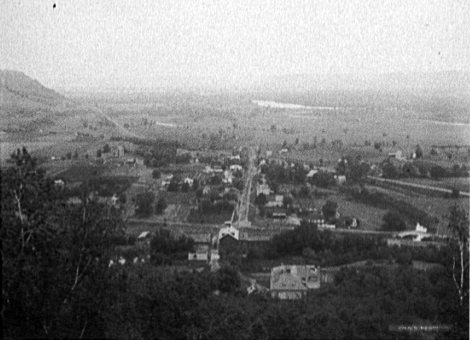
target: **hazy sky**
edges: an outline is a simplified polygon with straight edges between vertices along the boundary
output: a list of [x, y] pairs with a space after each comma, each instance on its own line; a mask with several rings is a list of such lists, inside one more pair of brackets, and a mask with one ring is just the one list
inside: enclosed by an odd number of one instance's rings
[[0, 0], [0, 68], [20, 70], [51, 87], [156, 86], [174, 81], [191, 83], [203, 79], [207, 82], [221, 85], [255, 80], [270, 75], [306, 73], [362, 73], [457, 70], [469, 70], [470, 44], [470, 0], [404, 1], [350, 1], [305, 1], [301, 0], [265, 1], [223, 1], [93, 0]]

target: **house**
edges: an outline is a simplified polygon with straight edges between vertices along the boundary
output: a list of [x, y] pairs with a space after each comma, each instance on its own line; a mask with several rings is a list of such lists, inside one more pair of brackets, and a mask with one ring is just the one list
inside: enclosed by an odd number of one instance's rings
[[267, 158], [272, 157], [272, 151], [268, 150], [267, 152], [266, 150], [266, 156]]
[[114, 193], [110, 200], [110, 202], [113, 206], [116, 205], [119, 200], [118, 196], [115, 194]]
[[415, 229], [415, 231], [406, 231], [398, 233], [397, 237], [407, 239], [409, 238], [417, 242], [421, 242], [423, 238], [430, 237], [430, 233], [427, 233], [427, 228], [423, 227], [418, 222], [417, 225]]
[[270, 290], [272, 298], [286, 299], [287, 300], [300, 299], [307, 295], [308, 289], [316, 289], [320, 288], [321, 282], [321, 272], [319, 267], [308, 265], [304, 266], [288, 265], [282, 265], [271, 269]]
[[195, 181], [191, 178], [189, 177], [185, 177], [187, 178], [184, 178], [183, 183], [186, 183], [190, 186], [192, 186], [194, 182]]
[[65, 183], [62, 179], [59, 179], [54, 181], [54, 185], [58, 187], [64, 187]]
[[283, 206], [284, 196], [282, 195], [276, 195], [274, 201], [270, 201], [266, 203], [265, 207], [269, 208], [276, 207], [281, 207]]
[[286, 224], [297, 226], [300, 226], [301, 224], [301, 219], [296, 216], [288, 216], [286, 219]]
[[125, 152], [125, 150], [123, 146], [122, 145], [118, 145], [116, 149], [114, 150], [113, 151], [113, 156], [118, 157], [119, 157], [119, 158], [124, 156]]
[[270, 188], [268, 184], [257, 184], [256, 192], [256, 196], [257, 196], [262, 193], [263, 194], [266, 196], [268, 196], [272, 193], [271, 192]]
[[218, 235], [219, 243], [221, 239], [226, 236], [230, 236], [235, 239], [238, 240], [239, 238], [239, 230], [230, 225], [230, 226], [225, 227], [220, 229]]
[[307, 175], [306, 174], [307, 179], [309, 179], [313, 178], [314, 175], [318, 173], [318, 170], [314, 169], [312, 171], [311, 169]]
[[82, 202], [83, 201], [79, 198], [75, 196], [68, 198], [67, 203], [71, 205], [80, 205]]
[[289, 150], [286, 148], [282, 148], [279, 152], [280, 155], [287, 154]]
[[342, 185], [346, 183], [346, 176], [344, 175], [335, 175], [334, 177], [337, 185]]
[[403, 156], [403, 152], [400, 150], [395, 151], [397, 152], [389, 153], [388, 156], [390, 158], [392, 158], [402, 161], [406, 160], [406, 158], [407, 157]]
[[150, 232], [148, 231], [144, 231], [146, 232], [143, 232], [139, 235], [137, 239], [140, 240], [142, 240], [148, 238], [150, 236]]
[[209, 253], [207, 252], [197, 252], [193, 253], [188, 253], [188, 261], [209, 261]]
[[230, 170], [233, 171], [242, 171], [243, 169], [243, 167], [241, 165], [237, 164], [232, 164], [234, 165], [230, 165]]
[[324, 223], [322, 224], [318, 224], [318, 228], [321, 229], [327, 229], [332, 230], [336, 228], [336, 225], [334, 224], [328, 224]]
[[235, 155], [233, 155], [229, 157], [229, 160], [232, 161], [240, 161], [240, 159], [241, 159], [239, 154]]
[[233, 181], [233, 177], [230, 171], [226, 170], [224, 173], [224, 178], [222, 180], [223, 183], [227, 184], [231, 184]]

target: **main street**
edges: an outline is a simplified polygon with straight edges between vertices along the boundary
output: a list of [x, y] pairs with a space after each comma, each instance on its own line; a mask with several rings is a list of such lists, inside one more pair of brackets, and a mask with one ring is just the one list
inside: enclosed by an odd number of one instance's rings
[[249, 157], [248, 168], [246, 172], [246, 179], [243, 192], [240, 198], [237, 211], [238, 221], [237, 226], [241, 228], [251, 227], [251, 223], [248, 219], [249, 211], [250, 198], [252, 185], [252, 181], [257, 171], [256, 162], [256, 152], [251, 145], [248, 149]]

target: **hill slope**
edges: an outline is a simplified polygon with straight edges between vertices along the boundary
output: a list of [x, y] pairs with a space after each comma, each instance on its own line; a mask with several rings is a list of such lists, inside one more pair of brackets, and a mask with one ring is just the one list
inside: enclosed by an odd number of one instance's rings
[[21, 72], [8, 70], [0, 70], [0, 113], [7, 109], [39, 109], [50, 108], [62, 103], [66, 98], [53, 90], [48, 88]]

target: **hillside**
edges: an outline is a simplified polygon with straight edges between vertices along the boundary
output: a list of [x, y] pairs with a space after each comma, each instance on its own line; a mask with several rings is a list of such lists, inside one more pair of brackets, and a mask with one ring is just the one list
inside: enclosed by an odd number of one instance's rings
[[33, 79], [21, 72], [8, 70], [0, 70], [0, 112], [16, 112], [20, 109], [32, 110], [52, 108], [64, 102], [65, 97], [51, 89], [44, 86], [37, 81]]

